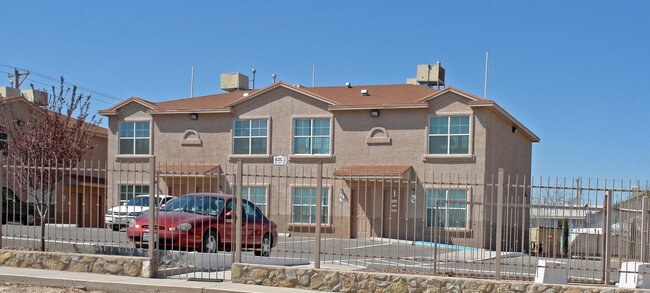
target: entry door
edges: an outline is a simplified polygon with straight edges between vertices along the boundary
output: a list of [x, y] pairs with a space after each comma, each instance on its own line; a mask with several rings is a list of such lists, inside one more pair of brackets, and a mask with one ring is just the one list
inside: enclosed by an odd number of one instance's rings
[[398, 212], [400, 207], [400, 199], [399, 192], [396, 188], [384, 190], [383, 195], [383, 216], [382, 220], [383, 226], [383, 238], [391, 238], [395, 239], [398, 238], [398, 233], [397, 228], [399, 224], [400, 219], [398, 218], [399, 214]]
[[352, 227], [351, 236], [353, 238], [366, 238], [380, 236], [379, 233], [373, 233], [375, 223], [375, 215], [379, 214], [374, 212], [375, 206], [375, 195], [373, 194], [374, 190], [370, 188], [355, 188], [351, 190], [351, 204], [352, 208], [351, 213], [352, 217], [351, 222]]

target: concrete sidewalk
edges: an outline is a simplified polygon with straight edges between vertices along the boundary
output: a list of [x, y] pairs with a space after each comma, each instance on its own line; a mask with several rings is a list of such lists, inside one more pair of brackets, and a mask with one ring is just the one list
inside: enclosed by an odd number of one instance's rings
[[190, 281], [186, 279], [156, 278], [142, 278], [101, 274], [60, 271], [0, 266], [0, 282], [64, 288], [84, 288], [90, 291], [121, 292], [181, 292], [185, 293], [202, 292], [281, 292], [285, 293], [296, 292], [311, 292], [308, 290], [289, 288], [267, 287], [254, 285], [236, 284], [229, 281], [220, 282], [208, 281]]

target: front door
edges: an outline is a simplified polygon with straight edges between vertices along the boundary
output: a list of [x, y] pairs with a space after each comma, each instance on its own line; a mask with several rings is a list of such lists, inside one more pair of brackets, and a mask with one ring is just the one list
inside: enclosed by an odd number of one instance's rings
[[383, 195], [383, 215], [382, 219], [383, 227], [383, 233], [382, 237], [387, 238], [391, 238], [395, 239], [398, 238], [398, 228], [400, 219], [399, 218], [399, 212], [400, 201], [399, 190], [396, 188], [393, 188], [384, 190]]
[[366, 238], [380, 236], [376, 233], [373, 233], [374, 221], [374, 215], [379, 214], [374, 212], [376, 203], [372, 199], [376, 197], [373, 194], [373, 189], [369, 188], [355, 188], [351, 190], [351, 227], [351, 238]]

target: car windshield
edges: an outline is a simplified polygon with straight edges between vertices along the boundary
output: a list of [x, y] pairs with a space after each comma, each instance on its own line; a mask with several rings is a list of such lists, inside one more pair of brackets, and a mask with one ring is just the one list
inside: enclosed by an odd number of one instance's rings
[[183, 195], [185, 196], [178, 197], [167, 203], [163, 209], [165, 211], [179, 211], [213, 216], [217, 216], [219, 212], [222, 208], [224, 204], [224, 200], [221, 198], [211, 196], [191, 195]]
[[145, 197], [140, 196], [136, 197], [135, 197], [128, 201], [125, 205], [130, 206], [144, 206], [148, 207], [149, 205], [149, 197]]

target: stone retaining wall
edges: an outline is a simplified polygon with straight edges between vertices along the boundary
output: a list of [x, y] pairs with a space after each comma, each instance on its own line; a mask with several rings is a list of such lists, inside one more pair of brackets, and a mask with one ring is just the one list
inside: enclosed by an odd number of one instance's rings
[[232, 282], [237, 283], [278, 287], [285, 287], [336, 292], [422, 292], [426, 293], [443, 292], [521, 292], [534, 293], [541, 292], [545, 293], [558, 292], [584, 293], [607, 292], [633, 292], [641, 290], [624, 289], [608, 286], [599, 287], [595, 286], [550, 285], [519, 281], [500, 281], [432, 276], [392, 274], [351, 271], [339, 271], [328, 269], [317, 269], [301, 267], [289, 267], [235, 263], [232, 267]]
[[149, 259], [142, 257], [133, 257], [83, 254], [44, 252], [31, 251], [9, 250], [0, 250], [0, 265], [7, 266], [65, 271], [80, 272], [87, 272], [104, 274], [123, 275], [135, 277], [151, 277], [152, 275]]

